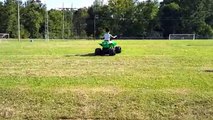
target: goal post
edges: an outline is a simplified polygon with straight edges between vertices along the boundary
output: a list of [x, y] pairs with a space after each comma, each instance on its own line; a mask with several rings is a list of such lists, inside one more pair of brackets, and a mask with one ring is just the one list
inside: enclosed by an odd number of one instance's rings
[[0, 33], [0, 39], [9, 39], [9, 34], [7, 33]]
[[195, 40], [196, 38], [195, 34], [170, 34], [169, 36], [169, 40]]

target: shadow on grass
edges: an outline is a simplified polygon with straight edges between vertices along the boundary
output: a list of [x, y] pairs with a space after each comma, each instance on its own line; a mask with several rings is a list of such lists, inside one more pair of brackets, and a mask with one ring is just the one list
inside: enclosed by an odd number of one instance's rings
[[208, 46], [206, 47], [210, 46], [213, 46], [213, 45], [199, 45], [198, 45], [189, 44], [185, 46], [191, 47], [189, 46], [193, 47], [197, 47], [195, 46], [199, 47], [203, 47]]
[[93, 53], [88, 53], [86, 54], [81, 54], [69, 55], [65, 55], [65, 57], [71, 57], [75, 56], [88, 57], [92, 57], [97, 56]]
[[[81, 119], [86, 120], [90, 119], [88, 120], [103, 120], [107, 118], [95, 117], [71, 117], [63, 116], [61, 117], [56, 118], [59, 120], [76, 120], [80, 118]], [[112, 119], [116, 119], [114, 118], [109, 118]]]
[[206, 70], [203, 72], [212, 73], [213, 73], [213, 70]]
[[97, 56], [93, 53], [88, 53], [86, 54], [78, 54], [74, 56], [76, 56], [89, 57]]

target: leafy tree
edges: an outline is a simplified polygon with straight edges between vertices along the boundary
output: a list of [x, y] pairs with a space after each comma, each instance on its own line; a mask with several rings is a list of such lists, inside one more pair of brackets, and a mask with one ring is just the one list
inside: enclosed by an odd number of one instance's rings
[[91, 7], [89, 7], [87, 13], [88, 13], [88, 17], [86, 19], [86, 26], [85, 31], [86, 29], [87, 36], [93, 36], [94, 32], [94, 21], [95, 17], [94, 8], [93, 6]]
[[164, 37], [168, 37], [170, 33], [171, 34], [180, 33], [180, 29], [179, 27], [181, 23], [180, 19], [181, 15], [181, 9], [179, 5], [177, 3], [173, 2], [168, 4], [163, 4], [160, 9], [160, 19], [161, 27], [163, 31], [163, 35]]
[[22, 21], [21, 19], [23, 26], [24, 24], [24, 28], [28, 31], [30, 35], [28, 36], [31, 38], [43, 38], [43, 36], [40, 32], [40, 29], [42, 25], [44, 22], [44, 17], [45, 9], [41, 4], [33, 2], [30, 0], [25, 3], [25, 7], [23, 11], [22, 12]]
[[[64, 24], [64, 38], [70, 38], [76, 36], [80, 37], [93, 36], [95, 30], [95, 36], [98, 37], [103, 33], [105, 26], [111, 29], [112, 34], [116, 34], [121, 35], [124, 37], [159, 37], [164, 36], [166, 39], [170, 33], [194, 33], [198, 35], [198, 37], [208, 37], [208, 38], [213, 36], [213, 4], [212, 0], [164, 0], [159, 4], [157, 0], [148, 0], [139, 2], [138, 0], [109, 0], [107, 5], [103, 5], [102, 0], [94, 0], [93, 5], [88, 8], [81, 8], [77, 10], [63, 9], [65, 10], [49, 10], [49, 27], [50, 37], [55, 39], [62, 38], [62, 33], [63, 29], [62, 25]], [[42, 3], [34, 2], [34, 0], [27, 0], [23, 5], [20, 1], [21, 25], [21, 38], [27, 38], [29, 37], [34, 38], [44, 38], [45, 34], [45, 10], [46, 6]], [[0, 2], [0, 32], [5, 32], [9, 33], [11, 38], [17, 38], [17, 12], [18, 0], [5, 0], [4, 2]], [[64, 15], [64, 21], [62, 20]]]
[[74, 26], [73, 23], [73, 18], [74, 10], [73, 9], [69, 10], [67, 8], [64, 12], [65, 20], [64, 22], [65, 26], [65, 37], [66, 39], [70, 38], [74, 36], [73, 27]]
[[94, 23], [96, 28], [95, 32], [97, 34], [94, 36], [99, 37], [100, 37], [104, 31], [105, 28], [110, 26], [112, 21], [112, 14], [109, 8], [110, 7], [106, 5], [102, 5], [104, 6], [97, 4], [99, 5], [95, 4], [93, 6], [89, 7], [87, 12], [88, 14], [88, 18], [87, 16], [86, 22], [87, 26], [86, 27], [86, 31], [88, 36], [93, 36], [94, 32]]
[[1, 15], [0, 20], [0, 33], [5, 33], [6, 31], [6, 20], [5, 17], [6, 19], [6, 14], [4, 13], [6, 13], [4, 4], [2, 3], [4, 2], [0, 2], [0, 17]]
[[110, 6], [105, 5], [103, 6], [101, 6], [101, 8], [98, 12], [98, 19], [96, 20], [96, 24], [97, 28], [96, 26], [97, 29], [96, 36], [103, 37], [103, 33], [105, 32], [105, 28], [111, 28], [111, 31], [115, 33], [115, 31], [113, 31], [113, 29], [109, 26], [113, 26], [113, 21], [114, 23], [113, 18], [113, 16], [111, 11], [109, 7]]
[[81, 37], [85, 37], [87, 36], [86, 33], [85, 28], [86, 30], [86, 20], [88, 16], [87, 9], [88, 8], [81, 8], [74, 12], [73, 20], [74, 28], [75, 31], [74, 32], [75, 36]]
[[181, 3], [183, 18], [184, 18], [182, 22], [183, 24], [183, 31], [186, 33], [195, 33], [200, 36], [205, 37], [212, 36], [213, 34], [213, 32], [212, 27], [205, 21], [212, 15], [208, 13], [213, 10], [211, 8], [212, 2], [211, 0], [188, 0], [186, 1], [182, 1]]
[[49, 11], [49, 34], [51, 39], [57, 39], [61, 38], [62, 34], [62, 20], [63, 16], [62, 11], [52, 9], [52, 10]]
[[208, 6], [209, 6], [207, 10], [207, 15], [206, 20], [205, 20], [207, 24], [211, 26], [213, 30], [213, 2], [208, 2]]
[[134, 36], [143, 37], [158, 36], [155, 31], [159, 26], [157, 19], [158, 11], [158, 2], [156, 1], [147, 1], [145, 2], [141, 2], [137, 4], [134, 15], [133, 17], [134, 17], [134, 34], [135, 32]]
[[14, 38], [18, 36], [17, 33], [18, 29], [17, 28], [17, 12], [18, 14], [17, 9], [17, 7], [18, 5], [16, 0], [6, 0], [5, 3], [5, 18], [4, 18], [6, 22], [6, 27], [5, 25], [6, 29], [6, 32], [10, 34], [10, 37]]
[[111, 24], [111, 28], [114, 33], [127, 33], [127, 31], [131, 32], [132, 28], [132, 21], [133, 15], [135, 4], [138, 1], [134, 0], [109, 0], [109, 5], [110, 9], [112, 12], [113, 19], [113, 23]]

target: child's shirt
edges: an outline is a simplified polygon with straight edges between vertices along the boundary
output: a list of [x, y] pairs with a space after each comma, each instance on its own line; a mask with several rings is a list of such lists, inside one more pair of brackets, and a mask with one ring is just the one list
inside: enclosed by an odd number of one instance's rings
[[110, 41], [110, 40], [112, 36], [110, 33], [105, 33], [104, 36], [104, 40], [106, 40]]

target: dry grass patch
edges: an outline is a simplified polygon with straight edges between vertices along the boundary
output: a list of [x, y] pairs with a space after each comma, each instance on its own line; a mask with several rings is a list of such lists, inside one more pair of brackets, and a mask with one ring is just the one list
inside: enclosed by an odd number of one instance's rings
[[184, 95], [188, 95], [193, 92], [192, 91], [192, 90], [188, 88], [174, 88], [170, 89], [166, 89], [162, 90], [162, 92], [166, 93], [175, 94]]
[[78, 86], [80, 87], [67, 87], [53, 88], [52, 91], [54, 91], [54, 92], [59, 94], [70, 93], [89, 94], [102, 93], [113, 94], [115, 94], [113, 95], [118, 94], [124, 91], [123, 89], [116, 87], [111, 86], [99, 87], [94, 87], [90, 88], [86, 87], [82, 87]]
[[11, 119], [15, 114], [15, 109], [7, 107], [5, 108], [1, 106], [0, 109], [0, 118], [3, 117], [1, 118], [7, 119]]
[[[48, 58], [38, 57], [40, 58], [28, 59], [29, 60], [22, 59], [14, 61], [7, 60], [1, 61], [0, 66], [0, 76], [14, 75], [23, 76], [43, 76], [47, 77], [52, 76], [80, 76], [89, 75], [98, 76], [98, 75], [107, 73], [112, 74], [115, 72], [119, 73], [123, 73], [124, 71], [124, 67], [126, 63], [119, 61], [114, 61], [95, 59], [90, 60], [84, 59], [79, 59], [79, 57], [74, 58], [70, 59], [61, 57], [59, 58]], [[104, 69], [107, 65], [109, 69]]]

